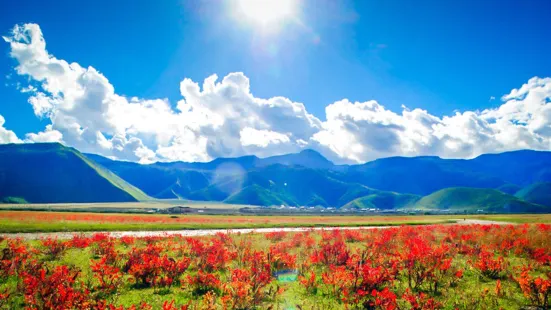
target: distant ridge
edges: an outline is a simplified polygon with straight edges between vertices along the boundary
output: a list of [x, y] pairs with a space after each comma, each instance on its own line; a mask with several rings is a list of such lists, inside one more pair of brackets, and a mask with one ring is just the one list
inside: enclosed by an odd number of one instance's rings
[[51, 144], [13, 144], [0, 146], [0, 203], [51, 202], [93, 202], [146, 200], [155, 198], [196, 200], [267, 206], [276, 205], [329, 207], [355, 209], [401, 209], [440, 210], [500, 212], [551, 212], [548, 192], [551, 185], [551, 152], [521, 151], [482, 155], [470, 160], [440, 158], [433, 156], [383, 158], [360, 165], [336, 165], [314, 150], [304, 150], [300, 152], [263, 158], [248, 156], [233, 158], [220, 158], [204, 163], [173, 162], [146, 164], [113, 160], [94, 154], [83, 154], [72, 148]]
[[19, 202], [38, 203], [85, 202], [116, 202], [135, 201], [151, 199], [140, 190], [125, 181], [110, 171], [98, 165], [73, 148], [66, 147], [58, 143], [37, 144], [10, 144], [0, 145], [0, 201], [13, 202], [18, 198]]

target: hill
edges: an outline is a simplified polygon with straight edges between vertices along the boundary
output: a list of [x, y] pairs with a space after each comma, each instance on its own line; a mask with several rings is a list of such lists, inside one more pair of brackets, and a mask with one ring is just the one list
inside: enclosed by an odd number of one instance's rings
[[380, 209], [384, 210], [389, 209], [398, 209], [407, 208], [415, 204], [421, 197], [417, 195], [407, 194], [402, 194], [391, 192], [378, 192], [378, 193], [365, 196], [355, 199], [344, 205], [345, 208], [364, 209]]
[[230, 176], [212, 184], [201, 190], [191, 193], [190, 199], [197, 200], [212, 200], [236, 203], [245, 203], [252, 204], [253, 199], [256, 204], [265, 206], [274, 205], [308, 206], [340, 207], [352, 200], [366, 195], [384, 193], [384, 192], [353, 183], [346, 183], [332, 178], [326, 171], [310, 169], [299, 166], [284, 166], [278, 164], [251, 170], [241, 175], [233, 177]]
[[551, 207], [551, 182], [538, 182], [524, 188], [517, 192], [515, 195], [517, 198], [533, 203], [547, 206]]
[[431, 210], [446, 210], [475, 212], [479, 210], [486, 212], [501, 212], [506, 213], [533, 212], [537, 213], [542, 212], [550, 212], [551, 208], [547, 208], [543, 206], [523, 201], [515, 197], [494, 189], [472, 188], [456, 187], [458, 188], [449, 188], [438, 191], [422, 198], [412, 206], [408, 207], [411, 209]]
[[0, 201], [8, 202], [49, 203], [74, 202], [121, 202], [151, 199], [141, 191], [110, 171], [92, 161], [76, 150], [57, 143], [50, 143], [44, 144], [38, 143], [36, 144], [10, 144], [0, 145]]
[[506, 184], [505, 184], [496, 188], [498, 190], [502, 192], [510, 195], [514, 195], [521, 189], [522, 189], [521, 187], [515, 184], [508, 183]]
[[255, 184], [247, 187], [224, 199], [224, 203], [238, 204], [242, 204], [246, 201], [250, 202], [250, 204], [262, 206], [284, 205], [288, 204], [288, 201], [276, 194], [270, 192], [270, 191]]

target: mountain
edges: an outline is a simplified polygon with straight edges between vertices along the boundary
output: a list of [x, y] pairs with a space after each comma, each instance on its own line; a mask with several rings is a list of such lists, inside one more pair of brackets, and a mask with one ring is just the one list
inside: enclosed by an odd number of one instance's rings
[[441, 189], [451, 187], [471, 187], [494, 188], [498, 187], [506, 183], [506, 182], [495, 176], [479, 172], [468, 168], [466, 160], [448, 160], [435, 157], [392, 157], [375, 160], [362, 165], [350, 166], [347, 172], [336, 177], [344, 181], [360, 183], [369, 187], [376, 188], [381, 190], [420, 195], [426, 195]]
[[258, 160], [256, 167], [263, 167], [278, 164], [286, 166], [301, 166], [306, 168], [317, 169], [332, 169], [335, 165], [330, 161], [324, 157], [319, 153], [315, 151], [310, 149], [306, 149], [299, 153], [282, 155], [269, 157]]
[[358, 183], [381, 190], [422, 195], [427, 195], [441, 189], [452, 187], [499, 188], [510, 191], [512, 185], [523, 187], [536, 182], [551, 181], [551, 152], [547, 152], [523, 150], [498, 154], [486, 154], [470, 160], [446, 159], [431, 156], [411, 157], [394, 157], [380, 159], [360, 165], [349, 166], [346, 172], [335, 176], [342, 181]]
[[277, 194], [275, 194], [266, 189], [254, 184], [255, 185], [248, 186], [224, 199], [224, 202], [234, 204], [245, 204], [245, 203], [253, 205], [266, 206], [281, 205], [288, 204], [288, 201]]
[[[365, 164], [345, 166], [335, 165], [315, 151], [305, 150], [299, 153], [262, 158], [251, 156], [232, 158], [221, 158], [205, 163], [192, 163], [178, 162], [143, 165], [134, 163], [114, 161], [95, 155], [88, 156], [153, 197], [160, 198], [182, 198], [194, 200], [207, 200], [260, 205], [316, 205], [338, 207], [391, 209], [411, 206], [423, 196], [430, 196], [424, 202], [430, 201], [432, 194], [441, 190], [460, 187], [482, 189], [497, 189], [503, 194], [512, 195], [522, 188], [534, 182], [550, 180], [551, 152], [519, 151], [496, 154], [485, 154], [471, 160], [447, 159], [431, 156], [382, 158]], [[471, 200], [464, 198], [465, 204], [486, 203], [480, 200]], [[495, 199], [504, 197], [494, 194]]]
[[411, 209], [432, 210], [451, 210], [460, 212], [464, 210], [471, 212], [475, 212], [479, 210], [486, 212], [514, 213], [523, 212], [532, 212], [537, 213], [546, 212], [550, 212], [551, 208], [546, 207], [524, 201], [518, 198], [493, 189], [456, 187], [443, 189], [422, 198], [412, 206], [408, 207]]
[[[236, 176], [229, 176], [218, 181], [199, 191], [191, 193], [189, 199], [198, 200], [215, 200], [236, 203], [251, 203], [246, 197], [254, 197], [261, 200], [260, 205], [282, 204], [296, 206], [312, 206], [339, 207], [356, 198], [377, 192], [380, 192], [359, 184], [347, 183], [331, 178], [327, 171], [311, 169], [300, 166], [287, 166], [278, 164], [262, 167], [250, 170], [243, 174]], [[268, 194], [274, 197], [269, 199], [265, 198]]]
[[312, 150], [304, 150], [299, 153], [262, 158], [254, 156], [246, 156], [234, 158], [220, 158], [204, 163], [189, 163], [183, 162], [157, 163], [146, 165], [130, 162], [116, 161], [94, 154], [86, 154], [87, 157], [108, 169], [135, 186], [141, 189], [147, 194], [156, 198], [187, 198], [200, 197], [218, 200], [222, 197], [226, 198], [227, 196], [213, 194], [212, 190], [208, 193], [200, 194], [201, 190], [205, 190], [214, 183], [221, 183], [226, 176], [231, 177], [243, 174], [250, 170], [266, 168], [272, 165], [279, 165], [283, 167], [301, 167], [311, 169], [332, 169], [335, 165], [317, 152]]
[[519, 191], [515, 194], [516, 197], [525, 201], [533, 203], [547, 206], [551, 207], [551, 182], [538, 182], [524, 188]]
[[498, 190], [504, 193], [511, 195], [516, 195], [514, 194], [523, 188], [518, 185], [509, 183], [508, 183], [495, 188]]
[[125, 181], [110, 171], [102, 167], [89, 159], [76, 150], [57, 143], [48, 143], [46, 144], [8, 144], [0, 145], [0, 201], [7, 202], [50, 203], [73, 202], [121, 202], [151, 199], [140, 190]]
[[488, 175], [494, 176], [509, 183], [515, 184], [523, 186], [527, 186], [533, 183], [551, 181], [551, 152], [526, 150], [515, 151], [496, 154], [485, 154], [471, 160], [467, 161], [466, 166], [471, 170]]
[[482, 155], [471, 160], [445, 159], [433, 156], [384, 158], [358, 165], [335, 165], [314, 150], [304, 150], [298, 153], [261, 158], [254, 156], [231, 158], [220, 158], [204, 163], [176, 162], [145, 164], [113, 160], [98, 155], [88, 154], [84, 155], [74, 149], [57, 144], [13, 144], [0, 146], [0, 202], [77, 202], [132, 201], [159, 198], [217, 201], [240, 204], [341, 207], [356, 208], [401, 209], [399, 208], [474, 210], [482, 209], [493, 212], [549, 211], [541, 204], [549, 204], [547, 195], [551, 178], [551, 152], [521, 151]]
[[98, 155], [90, 154], [86, 154], [87, 157], [102, 166], [110, 170], [131, 184], [142, 190], [148, 195], [155, 198], [164, 199], [175, 199], [188, 197], [190, 193], [206, 187], [210, 184], [212, 177], [212, 172], [206, 170], [187, 168], [180, 168], [180, 163], [156, 164], [144, 165], [132, 162], [116, 161]]

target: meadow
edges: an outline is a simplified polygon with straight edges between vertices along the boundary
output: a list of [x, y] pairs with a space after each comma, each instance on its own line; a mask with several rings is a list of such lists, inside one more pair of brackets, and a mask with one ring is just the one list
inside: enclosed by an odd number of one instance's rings
[[115, 239], [100, 233], [87, 237], [77, 235], [67, 240], [47, 239], [28, 241], [7, 238], [0, 242], [0, 309], [316, 309], [521, 309], [549, 309], [551, 294], [551, 224], [523, 224], [519, 225], [443, 225], [390, 227], [385, 229], [314, 231], [294, 233], [276, 232], [264, 234], [219, 234], [208, 237], [152, 237], [142, 238], [126, 237]]
[[173, 215], [163, 214], [124, 214], [72, 212], [10, 211], [0, 211], [0, 233], [36, 232], [117, 231], [161, 230], [208, 229], [253, 228], [286, 227], [338, 227], [416, 225], [443, 223], [452, 223], [459, 217], [449, 216], [294, 216], [216, 215], [184, 214]]
[[183, 205], [194, 209], [217, 210], [237, 211], [242, 208], [257, 208], [258, 206], [239, 204], [232, 204], [209, 201], [195, 201], [164, 199], [156, 199], [154, 200], [131, 202], [113, 202], [91, 203], [26, 203], [12, 204], [8, 203], [0, 204], [0, 210], [21, 210], [44, 211], [69, 211], [92, 212], [142, 212], [147, 209], [163, 209], [179, 205]]
[[296, 216], [286, 215], [217, 215], [183, 214], [174, 215], [162, 214], [145, 214], [70, 212], [26, 211], [14, 211], [0, 210], [0, 233], [76, 232], [111, 231], [145, 231], [218, 229], [293, 227], [347, 227], [446, 224], [460, 222], [464, 219], [495, 221], [506, 223], [551, 223], [551, 214], [470, 215], [415, 215], [361, 216], [345, 215], [339, 216], [319, 215], [300, 215]]

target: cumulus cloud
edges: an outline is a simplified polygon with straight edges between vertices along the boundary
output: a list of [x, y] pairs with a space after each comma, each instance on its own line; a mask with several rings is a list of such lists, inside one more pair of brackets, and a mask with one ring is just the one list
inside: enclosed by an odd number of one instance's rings
[[26, 134], [26, 137], [25, 142], [38, 143], [55, 142], [64, 143], [62, 135], [59, 131], [52, 129], [52, 125], [50, 124], [51, 125], [47, 125], [44, 131], [36, 133], [30, 133]]
[[271, 144], [278, 144], [287, 143], [290, 141], [287, 135], [272, 131], [266, 130], [259, 130], [247, 127], [240, 131], [240, 141], [243, 146], [256, 146], [265, 148]]
[[270, 132], [266, 139], [285, 136], [290, 151], [300, 149], [301, 141], [307, 141], [321, 126], [321, 122], [306, 111], [304, 105], [282, 97], [266, 99], [256, 98], [251, 94], [248, 79], [243, 73], [230, 73], [219, 82], [216, 75], [206, 78], [202, 87], [188, 79], [182, 81], [180, 89], [183, 97], [173, 109], [167, 100], [159, 99], [150, 100], [138, 98], [129, 98], [116, 94], [115, 90], [106, 77], [93, 67], [83, 67], [77, 63], [70, 63], [49, 54], [40, 28], [36, 23], [14, 26], [10, 36], [3, 37], [11, 46], [10, 55], [17, 60], [16, 73], [30, 77], [39, 86], [25, 88], [25, 92], [31, 94], [29, 101], [38, 117], [51, 119], [51, 126], [41, 133], [27, 135], [29, 141], [60, 140], [85, 152], [93, 152], [116, 158], [146, 162], [157, 160], [174, 160], [203, 161], [222, 156], [237, 156], [246, 154], [251, 144], [242, 144], [241, 131], [253, 130]]
[[0, 144], [11, 143], [19, 143], [21, 142], [13, 131], [7, 130], [7, 129], [3, 127], [5, 123], [5, 119], [1, 114], [0, 116]]
[[397, 155], [409, 156], [422, 155], [437, 155], [448, 158], [469, 158], [484, 153], [524, 149], [551, 150], [551, 78], [542, 78], [534, 77], [519, 89], [512, 90], [510, 94], [503, 96], [503, 103], [499, 108], [480, 111], [468, 111], [440, 118], [430, 114], [426, 110], [416, 109], [411, 111], [404, 106], [401, 114], [391, 112], [375, 101], [351, 103], [347, 100], [336, 102], [326, 108], [327, 120], [323, 125], [323, 129], [311, 138], [324, 146], [339, 157], [357, 161], [364, 161], [376, 158]]
[[[438, 155], [444, 157], [466, 158], [485, 153], [527, 148], [542, 150], [551, 150], [551, 79], [536, 77], [502, 97], [502, 105], [494, 109], [458, 112], [449, 116], [438, 117], [425, 110], [417, 109], [410, 110], [403, 104], [401, 112], [390, 111], [377, 101], [355, 102], [345, 99], [329, 104], [326, 108], [326, 120], [322, 121], [308, 112], [303, 104], [283, 97], [257, 98], [251, 92], [249, 79], [241, 72], [231, 73], [220, 79], [215, 75], [206, 78], [201, 84], [185, 78], [180, 85], [181, 100], [173, 105], [165, 99], [149, 99], [120, 96], [107, 78], [95, 68], [57, 58], [49, 53], [40, 27], [35, 24], [17, 25], [4, 39], [10, 46], [10, 54], [17, 62], [16, 73], [29, 79], [30, 85], [19, 89], [29, 95], [28, 101], [37, 117], [49, 119], [51, 123], [42, 132], [26, 134], [25, 142], [58, 141], [87, 152], [92, 152], [115, 158], [142, 162], [161, 161], [206, 161], [214, 158], [252, 154], [263, 156], [299, 151], [304, 148], [315, 148], [333, 160], [342, 163], [362, 162], [381, 157], [400, 155]], [[0, 121], [0, 142], [18, 140], [14, 133], [3, 129], [3, 117]]]

